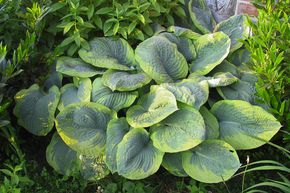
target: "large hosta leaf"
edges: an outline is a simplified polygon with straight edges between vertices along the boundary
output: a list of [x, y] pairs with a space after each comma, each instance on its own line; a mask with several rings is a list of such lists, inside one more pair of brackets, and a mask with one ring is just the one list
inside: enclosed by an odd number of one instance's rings
[[105, 72], [102, 77], [102, 80], [105, 86], [107, 86], [113, 91], [117, 90], [118, 91], [132, 91], [137, 89], [138, 88], [142, 87], [147, 84], [151, 81], [151, 78], [146, 74], [141, 72], [139, 73], [132, 73], [121, 71], [111, 70], [109, 70]]
[[225, 34], [221, 32], [217, 32], [212, 34], [207, 34], [200, 37], [194, 42], [196, 49], [197, 57], [191, 62], [190, 67], [190, 71], [193, 72], [200, 73], [198, 74], [204, 75], [208, 74], [211, 70], [222, 62], [227, 56], [229, 52], [230, 48], [230, 41], [229, 37]]
[[176, 44], [178, 50], [186, 59], [186, 60], [190, 62], [191, 61], [196, 57], [196, 53], [194, 45], [190, 39], [183, 37], [179, 37], [173, 34], [173, 33], [164, 32], [160, 34], [159, 35], [159, 36], [164, 37], [170, 41], [171, 42], [175, 44]]
[[106, 163], [111, 172], [113, 173], [117, 171], [117, 162], [116, 157], [118, 145], [121, 141], [126, 133], [129, 131], [130, 127], [127, 122], [125, 117], [122, 118], [113, 120], [112, 119], [109, 123], [107, 130], [106, 152]]
[[256, 72], [250, 71], [242, 71], [241, 69], [240, 76], [240, 80], [245, 81], [253, 85], [255, 85], [258, 80], [258, 78], [256, 74], [254, 73]]
[[239, 49], [237, 50], [231, 54], [229, 58], [232, 63], [236, 66], [242, 67], [246, 62], [246, 64], [250, 61], [251, 57], [251, 52], [250, 52], [246, 49]]
[[28, 89], [22, 90], [15, 95], [16, 107], [15, 105], [14, 112], [15, 115], [18, 119], [18, 124], [22, 126], [31, 133], [35, 135], [44, 136], [51, 131], [54, 125], [54, 115], [59, 101], [60, 95], [59, 89], [55, 86], [51, 87], [47, 93], [45, 93], [40, 89], [38, 85], [34, 84]]
[[105, 163], [102, 155], [98, 156], [90, 156], [80, 155], [81, 166], [80, 171], [81, 174], [83, 178], [90, 181], [94, 181], [94, 182], [103, 178], [107, 176], [110, 172]]
[[202, 143], [196, 147], [183, 153], [182, 158], [182, 164], [184, 169], [186, 173], [194, 179], [206, 183], [217, 183], [222, 182], [227, 180], [237, 171], [240, 166], [239, 158], [234, 148], [225, 142], [220, 140], [207, 140]]
[[238, 81], [238, 78], [231, 74], [232, 73], [226, 72], [224, 73], [218, 73], [214, 75], [214, 76], [207, 80], [210, 87], [219, 87], [224, 86], [222, 87], [230, 85]]
[[239, 69], [233, 64], [226, 60], [224, 60], [224, 61], [213, 69], [210, 74], [213, 75], [217, 74], [218, 73], [230, 73], [235, 76], [238, 77], [240, 76]]
[[163, 158], [162, 166], [169, 172], [174, 175], [180, 177], [184, 177], [188, 176], [186, 172], [184, 170], [182, 164], [182, 153], [166, 153]]
[[171, 26], [167, 29], [169, 33], [170, 32], [171, 32], [180, 37], [184, 37], [190, 39], [195, 40], [199, 37], [201, 36], [201, 35], [189, 29], [181, 27], [175, 26]]
[[219, 138], [219, 124], [216, 118], [215, 117], [206, 107], [202, 106], [200, 109], [200, 112], [204, 120], [206, 129], [206, 139], [215, 139]]
[[64, 107], [70, 104], [80, 102], [90, 102], [92, 88], [92, 84], [90, 79], [87, 78], [87, 79], [80, 80], [79, 85], [78, 87], [71, 83], [69, 84], [67, 84], [61, 88], [61, 97], [59, 103], [58, 108], [61, 112], [64, 108]]
[[212, 32], [216, 23], [212, 15], [211, 11], [207, 6], [205, 2], [205, 0], [190, 0], [189, 5], [188, 3], [189, 9], [189, 11], [191, 19], [196, 28], [205, 34], [208, 33]]
[[232, 145], [236, 149], [249, 149], [256, 148], [264, 144], [268, 141], [277, 133], [281, 126], [279, 122], [275, 118], [275, 117], [260, 107], [254, 106], [247, 102], [239, 100], [223, 100], [218, 102], [212, 107], [211, 111], [217, 118], [219, 122], [220, 132], [220, 138]]
[[132, 92], [120, 92], [116, 91], [114, 92], [109, 88], [103, 85], [102, 80], [101, 78], [96, 78], [93, 83], [92, 96], [92, 101], [95, 102], [102, 104], [113, 110], [118, 111], [121, 109], [128, 107], [134, 102], [138, 95], [138, 91]]
[[237, 82], [226, 87], [223, 87], [217, 88], [218, 93], [220, 94], [223, 99], [238, 100], [243, 100], [249, 102], [253, 104], [255, 103], [255, 95], [256, 91], [255, 84], [252, 84], [248, 82], [242, 80], [238, 80]]
[[57, 172], [68, 176], [73, 174], [79, 171], [80, 167], [80, 161], [78, 157], [77, 152], [68, 147], [62, 140], [58, 134], [59, 133], [55, 132], [51, 140], [51, 141], [46, 150], [46, 158], [49, 165], [53, 167]]
[[234, 83], [234, 82], [238, 81], [238, 78], [234, 76], [230, 73], [228, 72], [224, 72], [226, 73], [221, 72], [214, 75], [213, 77], [209, 77], [203, 76], [198, 73], [191, 73], [188, 78], [191, 79], [196, 80], [194, 81], [200, 82], [206, 80], [208, 83], [209, 87], [215, 88], [213, 87], [227, 86]]
[[111, 69], [122, 70], [130, 70], [134, 69], [136, 65], [134, 57], [134, 52], [130, 45], [124, 40], [122, 39], [117, 39], [102, 37], [98, 37], [90, 41], [90, 45], [91, 49], [88, 51], [82, 48], [79, 52], [79, 57], [86, 62], [98, 67]]
[[73, 58], [64, 56], [57, 59], [56, 70], [61, 73], [69, 76], [80, 77], [85, 78], [94, 76], [98, 74], [102, 74], [103, 72], [102, 70], [98, 70], [94, 67], [91, 65], [86, 63], [80, 59], [78, 58]]
[[152, 86], [150, 92], [142, 97], [140, 99], [137, 104], [129, 108], [127, 112], [127, 116], [126, 117], [129, 124], [133, 127], [148, 127], [157, 123], [164, 119], [174, 112], [178, 109], [177, 106], [176, 100], [173, 94], [169, 91], [159, 86]]
[[184, 79], [183, 81], [176, 83], [165, 83], [160, 85], [173, 93], [176, 98], [177, 101], [187, 104], [194, 107], [198, 109], [207, 101], [209, 93], [209, 90], [207, 81], [204, 81], [198, 82], [194, 80], [188, 79]]
[[165, 38], [158, 36], [154, 36], [149, 38], [143, 42], [138, 45], [135, 51], [136, 53], [136, 59], [139, 63], [141, 68], [145, 72], [153, 79], [158, 83], [168, 82], [172, 82], [176, 80], [181, 79], [186, 77], [188, 73], [188, 68], [186, 60], [182, 54], [177, 50], [177, 46]]
[[206, 133], [204, 120], [199, 111], [191, 107], [183, 107], [183, 108], [175, 112], [165, 119], [158, 124], [152, 126], [150, 131], [151, 135], [150, 136], [152, 140], [155, 147], [164, 152], [168, 152], [173, 153], [187, 150], [192, 148], [196, 146], [202, 142], [205, 138], [205, 133]]
[[97, 103], [87, 102], [79, 102], [81, 103], [72, 104], [68, 106], [62, 111], [58, 115], [56, 119], [56, 127], [61, 137], [68, 146], [79, 153], [85, 155], [97, 156], [104, 151], [106, 140], [106, 131], [108, 123], [111, 119], [118, 117], [115, 112], [102, 105]]
[[43, 85], [43, 87], [44, 91], [48, 91], [52, 86], [58, 86], [56, 87], [61, 88], [62, 84], [63, 75], [60, 73], [56, 71], [56, 65], [53, 65], [48, 77], [45, 81]]
[[220, 31], [224, 32], [226, 34], [230, 37], [231, 41], [231, 52], [235, 51], [243, 45], [243, 43], [238, 40], [241, 40], [246, 39], [249, 35], [249, 33], [250, 29], [248, 24], [247, 23], [247, 19], [245, 15], [235, 15], [221, 22], [216, 26], [214, 30], [215, 32]]
[[159, 168], [161, 164], [164, 153], [159, 150], [153, 146], [152, 141], [150, 140], [148, 132], [142, 128], [134, 128], [126, 134], [121, 142], [118, 146], [117, 155], [117, 169], [119, 174], [129, 179], [136, 180], [145, 178], [155, 173]]

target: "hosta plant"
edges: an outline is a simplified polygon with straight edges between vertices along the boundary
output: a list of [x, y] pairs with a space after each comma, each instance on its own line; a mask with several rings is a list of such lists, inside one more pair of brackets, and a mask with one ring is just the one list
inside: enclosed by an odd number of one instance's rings
[[201, 182], [216, 183], [227, 180], [239, 169], [240, 163], [236, 150], [252, 149], [263, 145], [277, 133], [281, 125], [274, 117], [261, 107], [255, 105], [255, 87], [256, 77], [243, 64], [244, 51], [237, 38], [245, 38], [249, 31], [245, 24], [246, 20], [244, 16], [234, 16], [210, 29], [199, 26], [208, 34], [200, 34], [184, 28], [174, 26], [140, 43], [135, 50], [123, 39], [101, 38], [90, 40], [90, 50], [80, 49], [79, 58], [59, 57], [56, 66], [56, 71], [64, 76], [67, 84], [57, 87], [52, 84], [53, 80], [59, 81], [60, 76], [53, 76], [45, 90], [36, 85], [21, 91], [15, 96], [16, 104], [14, 111], [20, 125], [32, 133], [42, 136], [50, 132], [55, 126], [56, 130], [46, 152], [48, 163], [58, 172], [69, 176], [79, 171], [87, 179], [96, 180], [112, 172], [133, 180], [145, 178], [153, 174], [162, 166], [175, 176], [189, 176]]

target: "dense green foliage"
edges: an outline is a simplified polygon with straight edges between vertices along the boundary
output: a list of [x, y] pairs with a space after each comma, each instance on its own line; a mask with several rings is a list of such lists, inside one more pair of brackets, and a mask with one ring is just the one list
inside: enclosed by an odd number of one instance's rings
[[257, 22], [251, 22], [252, 32], [254, 36], [250, 37], [245, 43], [245, 47], [250, 51], [251, 58], [250, 62], [251, 68], [255, 71], [259, 78], [256, 85], [258, 95], [261, 103], [269, 106], [269, 111], [273, 113], [283, 125], [286, 130], [287, 128], [288, 135], [285, 135], [286, 139], [290, 139], [289, 130], [290, 132], [290, 102], [289, 98], [290, 94], [289, 91], [290, 83], [289, 78], [290, 74], [290, 70], [289, 66], [290, 62], [290, 51], [289, 47], [290, 41], [290, 27], [289, 22], [290, 18], [289, 13], [289, 0], [276, 2], [268, 0], [266, 3], [260, 2], [261, 9], [259, 9], [259, 14]]
[[60, 22], [51, 22], [49, 29], [54, 33], [62, 32], [65, 38], [57, 48], [61, 52], [67, 50], [68, 55], [72, 55], [80, 48], [89, 49], [88, 40], [90, 37], [98, 35], [113, 36], [122, 37], [131, 41], [135, 42], [139, 40], [143, 41], [144, 39], [153, 35], [154, 31], [152, 24], [166, 26], [174, 25], [174, 16], [185, 17], [185, 13], [181, 6], [183, 1], [175, 0], [168, 0], [154, 1], [148, 0], [140, 1], [132, 0], [128, 1], [118, 0], [117, 1], [107, 0], [92, 1], [68, 0], [68, 1], [52, 4], [53, 18]]
[[0, 33], [0, 41], [7, 45], [10, 49], [17, 44], [20, 39], [24, 39], [26, 31], [34, 32], [37, 37], [36, 50], [34, 55], [42, 60], [51, 65], [56, 56], [64, 54], [73, 55], [81, 48], [89, 49], [88, 40], [96, 36], [109, 36], [122, 37], [129, 40], [133, 44], [153, 35], [154, 32], [163, 26], [175, 25], [174, 17], [181, 18], [185, 18], [185, 13], [182, 7], [185, 2], [177, 0], [172, 1], [166, 0], [159, 1], [153, 0], [136, 1], [134, 0], [127, 1], [121, 0], [115, 1], [99, 0], [101, 1], [81, 0], [74, 0], [58, 1], [54, 0], [36, 1], [38, 0], [30, 1], [13, 0], [11, 1], [0, 1], [0, 22], [1, 26]]
[[[72, 82], [60, 88], [52, 84], [46, 92], [36, 84], [17, 93], [15, 97], [16, 103], [14, 111], [20, 125], [35, 135], [44, 136], [54, 128], [53, 120], [57, 130], [46, 152], [48, 162], [57, 171], [66, 175], [72, 175], [79, 171], [85, 179], [94, 180], [102, 178], [111, 172], [115, 172], [129, 179], [142, 179], [154, 174], [162, 164], [170, 172], [178, 176], [189, 176], [201, 182], [216, 183], [227, 180], [238, 170], [240, 163], [236, 150], [257, 148], [272, 138], [279, 130], [280, 124], [273, 116], [260, 107], [253, 106], [255, 91], [251, 89], [240, 91], [238, 95], [231, 88], [234, 84], [238, 88], [242, 83], [253, 88], [257, 78], [248, 69], [236, 66], [228, 61], [224, 61], [227, 56], [242, 46], [236, 38], [246, 38], [248, 32], [245, 16], [234, 16], [215, 26], [214, 33], [202, 35], [185, 28], [172, 27], [174, 33], [162, 32], [140, 43], [134, 51], [124, 39], [116, 38], [95, 38], [89, 42], [90, 49], [81, 48], [78, 53], [80, 58], [60, 57], [55, 68]], [[219, 95], [210, 93], [217, 88]], [[211, 58], [206, 56], [211, 52]], [[232, 68], [231, 74], [227, 68]], [[198, 111], [202, 107], [202, 114]], [[54, 113], [58, 113], [55, 120]], [[186, 32], [186, 36], [181, 35]]]
[[5, 46], [0, 43], [0, 137], [5, 140], [3, 144], [2, 148], [4, 147], [5, 141], [9, 142], [13, 150], [16, 154], [20, 162], [23, 161], [24, 156], [21, 150], [17, 141], [18, 136], [16, 135], [16, 131], [11, 124], [9, 115], [7, 111], [10, 106], [12, 102], [9, 89], [11, 89], [8, 83], [12, 78], [18, 75], [22, 72], [21, 66], [28, 58], [31, 54], [31, 49], [35, 42], [35, 34], [31, 34], [27, 33], [25, 40], [20, 42], [17, 48], [13, 52], [11, 59], [7, 52], [7, 46]]
[[[0, 192], [10, 193], [27, 192], [80, 192], [122, 192], [127, 193], [138, 192], [238, 192], [289, 191], [289, 151], [268, 141], [277, 133], [281, 125], [269, 112], [273, 114], [286, 129], [289, 121], [289, 96], [287, 92], [289, 71], [289, 22], [288, 1], [257, 1], [260, 14], [256, 23], [243, 16], [235, 16], [217, 24], [204, 0], [144, 0], [140, 1], [130, 0], [98, 1], [84, 0], [46, 1], [28, 0], [0, 0], [0, 103], [0, 141]], [[249, 151], [268, 142], [277, 149], [268, 146]], [[14, 110], [17, 121], [12, 113], [14, 105], [12, 98], [15, 94], [16, 104]], [[26, 132], [22, 127], [33, 134], [47, 137], [36, 137]], [[283, 145], [278, 135], [275, 142]], [[47, 74], [48, 66], [52, 66], [51, 72]], [[36, 82], [29, 89], [23, 89]], [[285, 139], [289, 138], [289, 133], [284, 135]], [[145, 179], [133, 181], [127, 179]], [[251, 31], [255, 36], [248, 36]]]

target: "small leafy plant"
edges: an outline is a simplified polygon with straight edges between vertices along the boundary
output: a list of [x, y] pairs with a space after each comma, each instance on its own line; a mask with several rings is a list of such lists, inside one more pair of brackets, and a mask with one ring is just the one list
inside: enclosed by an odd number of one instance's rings
[[3, 180], [0, 178], [1, 186], [0, 184], [0, 189], [1, 193], [20, 193], [21, 191], [20, 184], [33, 184], [33, 181], [28, 178], [28, 176], [23, 176], [19, 173], [24, 169], [23, 166], [24, 162], [20, 163], [22, 164], [17, 165], [14, 167], [10, 165], [6, 164], [6, 168], [1, 168], [0, 171], [0, 176], [1, 178], [1, 174], [4, 174], [4, 178], [2, 183], [1, 181]]
[[[35, 84], [21, 91], [15, 96], [16, 104], [14, 111], [20, 125], [35, 135], [45, 136], [56, 126], [56, 131], [46, 151], [47, 162], [57, 171], [65, 175], [72, 175], [79, 172], [85, 179], [94, 180], [102, 178], [111, 172], [132, 180], [143, 179], [155, 173], [162, 166], [175, 176], [189, 176], [204, 183], [216, 183], [228, 180], [241, 166], [236, 150], [253, 149], [265, 144], [277, 133], [281, 126], [275, 118], [261, 107], [255, 105], [255, 90], [256, 76], [242, 64], [244, 59], [239, 57], [244, 50], [240, 49], [242, 45], [237, 39], [245, 39], [249, 33], [246, 17], [241, 15], [232, 17], [216, 25], [212, 23], [204, 25], [207, 21], [201, 21], [191, 11], [192, 19], [203, 35], [186, 28], [173, 26], [140, 43], [135, 50], [123, 39], [101, 37], [92, 39], [89, 43], [90, 49], [79, 49], [79, 58], [59, 57], [56, 66], [56, 71], [45, 84], [44, 89]], [[61, 86], [62, 76], [72, 82]]]

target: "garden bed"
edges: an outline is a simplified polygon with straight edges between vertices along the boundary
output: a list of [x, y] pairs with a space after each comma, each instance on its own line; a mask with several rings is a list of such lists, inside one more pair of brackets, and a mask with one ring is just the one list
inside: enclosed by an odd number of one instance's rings
[[[171, 1], [100, 1], [96, 2], [72, 0], [65, 1], [33, 2], [13, 0], [0, 2], [0, 68], [0, 111], [0, 193], [33, 192], [41, 193], [60, 192], [104, 192], [108, 193], [171, 192], [288, 192], [289, 188], [289, 108], [289, 48], [290, 34], [288, 1], [236, 1], [175, 0]], [[254, 22], [248, 15], [239, 15], [243, 12], [257, 17]]]

